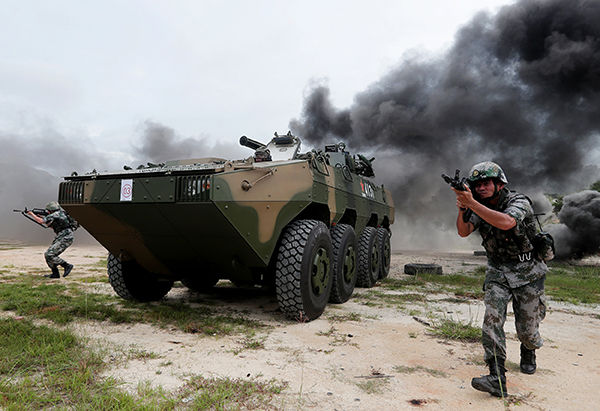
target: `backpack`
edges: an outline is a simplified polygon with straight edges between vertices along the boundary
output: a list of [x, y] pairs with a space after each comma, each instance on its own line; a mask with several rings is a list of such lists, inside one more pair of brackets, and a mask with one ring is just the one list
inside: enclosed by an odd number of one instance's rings
[[[551, 261], [555, 256], [555, 249], [554, 240], [552, 236], [548, 231], [544, 231], [539, 219], [539, 216], [544, 215], [544, 213], [535, 213], [534, 211], [534, 216], [539, 226], [539, 230], [536, 234], [533, 239], [530, 240], [534, 248], [534, 251], [541, 260], [545, 262]], [[533, 201], [527, 196], [525, 196], [531, 205], [533, 206]]]
[[69, 228], [74, 231], [78, 229], [80, 225], [76, 220], [69, 215], [70, 214], [65, 213], [66, 216], [68, 221]]

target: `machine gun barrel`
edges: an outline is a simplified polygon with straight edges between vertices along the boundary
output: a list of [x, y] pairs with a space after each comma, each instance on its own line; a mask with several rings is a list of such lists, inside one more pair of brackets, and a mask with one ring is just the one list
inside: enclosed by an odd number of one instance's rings
[[265, 144], [249, 138], [246, 136], [241, 136], [239, 141], [241, 145], [245, 146], [254, 150], [256, 150], [261, 147], [265, 147]]

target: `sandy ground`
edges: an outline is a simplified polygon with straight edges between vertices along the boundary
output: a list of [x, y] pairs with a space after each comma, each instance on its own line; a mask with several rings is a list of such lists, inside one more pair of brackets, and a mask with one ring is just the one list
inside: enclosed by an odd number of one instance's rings
[[[275, 379], [287, 381], [290, 385], [272, 404], [280, 409], [352, 410], [445, 409], [496, 410], [506, 408], [524, 410], [596, 410], [600, 401], [600, 307], [550, 303], [547, 316], [540, 329], [547, 343], [538, 353], [538, 371], [534, 376], [518, 373], [519, 350], [511, 315], [505, 327], [508, 339], [508, 360], [513, 363], [508, 375], [509, 404], [470, 388], [470, 379], [484, 373], [481, 344], [440, 340], [430, 335], [426, 325], [416, 319], [428, 321], [431, 314], [480, 325], [484, 310], [483, 303], [471, 300], [462, 304], [443, 301], [443, 296], [432, 294], [427, 302], [401, 308], [368, 306], [352, 300], [342, 305], [329, 305], [321, 318], [309, 323], [288, 322], [278, 313], [275, 298], [256, 289], [240, 290], [229, 287], [229, 282], [221, 281], [217, 292], [208, 297], [220, 308], [237, 310], [274, 327], [254, 338], [264, 338], [264, 348], [253, 350], [243, 348], [241, 336], [211, 337], [145, 325], [115, 325], [110, 323], [78, 322], [70, 327], [79, 334], [116, 353], [125, 350], [141, 350], [155, 354], [153, 359], [117, 360], [105, 374], [122, 379], [124, 389], [134, 390], [140, 382], [150, 381], [152, 385], [175, 391], [192, 374], [219, 377]], [[402, 252], [393, 255], [390, 277], [401, 278], [405, 263], [434, 263], [442, 265], [444, 273], [464, 271], [485, 264], [485, 258], [466, 253], [428, 253]], [[14, 249], [0, 243], [0, 268], [12, 275], [16, 273], [42, 274], [46, 271], [43, 256], [44, 247], [30, 246]], [[96, 264], [107, 252], [100, 246], [72, 246], [64, 256], [76, 266], [71, 276], [57, 281], [77, 281], [83, 277], [103, 274]], [[167, 295], [166, 299], [185, 300], [190, 294], [185, 288], [176, 287]], [[361, 320], [336, 322], [335, 316], [358, 312]], [[106, 283], [88, 283], [97, 292], [113, 292]]]

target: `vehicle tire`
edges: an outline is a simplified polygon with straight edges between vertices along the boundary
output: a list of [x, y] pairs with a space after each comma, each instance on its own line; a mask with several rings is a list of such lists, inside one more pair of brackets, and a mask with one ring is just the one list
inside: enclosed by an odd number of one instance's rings
[[210, 290], [216, 285], [219, 280], [218, 276], [211, 274], [197, 274], [199, 275], [185, 277], [180, 280], [184, 286], [193, 291], [198, 292], [205, 292]]
[[381, 259], [380, 262], [380, 266], [379, 279], [384, 279], [388, 276], [390, 268], [391, 259], [391, 255], [390, 232], [386, 228], [380, 227], [377, 230], [377, 234], [379, 247], [379, 251]]
[[357, 275], [357, 245], [356, 236], [353, 227], [346, 224], [340, 224], [333, 227], [330, 232], [332, 243], [333, 259], [332, 270], [333, 282], [329, 301], [333, 303], [345, 303], [351, 296], [355, 287]]
[[123, 263], [118, 258], [111, 254], [109, 254], [107, 262], [107, 269], [110, 283], [115, 292], [122, 298], [128, 300], [135, 300], [143, 302], [160, 300], [169, 292], [173, 285], [173, 281], [164, 279], [160, 279], [146, 271], [133, 261]]
[[300, 321], [309, 321], [317, 318], [322, 314], [329, 299], [333, 279], [332, 270], [332, 261], [333, 255], [330, 234], [325, 224], [316, 220], [299, 220], [291, 223], [284, 229], [277, 252], [275, 270], [275, 289], [280, 309], [288, 318]]
[[359, 239], [358, 246], [358, 261], [357, 286], [362, 287], [369, 288], [373, 287], [379, 278], [380, 272], [380, 264], [381, 260], [379, 250], [380, 248], [378, 243], [377, 230], [373, 227], [365, 227]]
[[435, 274], [442, 275], [442, 266], [435, 264], [419, 264], [416, 263], [412, 264], [404, 264], [404, 273], [409, 275], [426, 274]]

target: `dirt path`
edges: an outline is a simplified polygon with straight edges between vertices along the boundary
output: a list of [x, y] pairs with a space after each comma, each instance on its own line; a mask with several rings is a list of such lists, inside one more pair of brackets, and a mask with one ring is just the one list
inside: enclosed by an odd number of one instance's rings
[[[401, 309], [367, 305], [357, 299], [342, 305], [330, 305], [320, 319], [304, 324], [286, 321], [278, 312], [275, 299], [258, 290], [242, 290], [231, 288], [226, 284], [210, 297], [216, 307], [246, 311], [248, 316], [270, 325], [272, 329], [255, 337], [263, 340], [263, 349], [245, 349], [240, 337], [209, 337], [145, 325], [116, 325], [109, 323], [81, 322], [72, 326], [76, 332], [112, 350], [135, 349], [153, 353], [154, 358], [115, 362], [106, 374], [122, 379], [125, 388], [134, 390], [140, 382], [149, 381], [168, 390], [177, 389], [189, 375], [271, 379], [286, 380], [290, 386], [273, 404], [284, 409], [348, 410], [449, 409], [497, 410], [504, 408], [503, 402], [470, 388], [470, 378], [486, 372], [481, 364], [482, 350], [480, 344], [443, 341], [428, 334], [426, 325], [413, 318], [428, 319], [428, 313], [480, 324], [484, 310], [482, 302], [472, 301], [465, 305], [431, 298], [427, 301], [405, 306]], [[509, 368], [508, 379], [511, 408], [522, 410], [596, 410], [600, 401], [600, 308], [552, 303], [541, 330], [547, 344], [538, 353], [538, 373], [530, 376]], [[405, 263], [436, 263], [442, 265], [445, 273], [468, 270], [485, 263], [485, 258], [463, 253], [403, 253], [394, 255], [390, 277], [400, 277]], [[27, 247], [15, 249], [0, 248], [0, 269], [12, 275], [17, 272], [35, 274], [44, 272], [43, 247]], [[76, 266], [71, 276], [58, 281], [77, 281], [86, 276], [103, 275], [96, 262], [107, 255], [103, 248], [94, 246], [80, 247], [75, 246], [66, 251], [66, 258]], [[506, 326], [509, 361], [519, 364], [519, 350], [511, 315]], [[183, 301], [190, 295], [184, 287], [173, 288], [166, 298]], [[113, 292], [107, 283], [88, 283], [97, 292]], [[337, 321], [342, 315], [357, 314], [358, 321]]]

